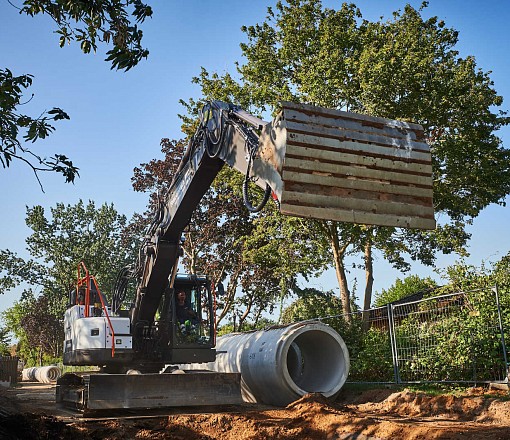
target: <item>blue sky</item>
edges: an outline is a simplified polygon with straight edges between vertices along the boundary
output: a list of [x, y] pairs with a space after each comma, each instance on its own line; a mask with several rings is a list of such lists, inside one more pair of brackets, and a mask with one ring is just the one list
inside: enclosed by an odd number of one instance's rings
[[[43, 15], [33, 18], [20, 15], [6, 0], [0, 0], [0, 66], [9, 68], [16, 74], [30, 73], [34, 75], [34, 83], [30, 91], [36, 95], [22, 110], [29, 114], [36, 115], [55, 106], [63, 108], [72, 119], [58, 123], [56, 132], [47, 139], [34, 144], [34, 149], [42, 155], [66, 154], [79, 166], [81, 176], [74, 185], [64, 184], [60, 175], [40, 174], [46, 193], [41, 192], [37, 182], [27, 167], [21, 164], [13, 164], [8, 170], [0, 169], [0, 202], [2, 209], [0, 220], [0, 249], [9, 249], [26, 257], [25, 241], [30, 231], [24, 224], [26, 206], [41, 205], [47, 209], [59, 202], [75, 204], [79, 199], [113, 203], [120, 212], [129, 216], [144, 209], [147, 196], [133, 192], [130, 182], [133, 168], [160, 155], [159, 141], [162, 137], [180, 138], [180, 121], [177, 115], [185, 110], [178, 103], [179, 99], [198, 98], [200, 90], [191, 83], [191, 78], [199, 73], [201, 67], [221, 73], [234, 71], [234, 62], [241, 59], [240, 42], [245, 39], [240, 26], [261, 22], [271, 1], [243, 1], [224, 0], [220, 2], [189, 0], [185, 2], [173, 0], [152, 2], [154, 17], [143, 25], [145, 45], [150, 49], [149, 59], [127, 73], [112, 71], [104, 60], [104, 49], [100, 49], [96, 55], [83, 55], [76, 44], [59, 49], [52, 21]], [[462, 56], [474, 55], [481, 69], [491, 70], [496, 90], [506, 99], [503, 108], [510, 109], [510, 82], [508, 75], [510, 64], [510, 42], [507, 27], [510, 20], [510, 5], [505, 1], [431, 0], [426, 15], [436, 15], [460, 32], [459, 50]], [[468, 262], [477, 265], [483, 260], [496, 260], [510, 251], [508, 228], [510, 221], [510, 208], [491, 206], [476, 219], [470, 231], [473, 235]], [[404, 1], [365, 0], [356, 2], [366, 19], [376, 20], [381, 16], [390, 17], [392, 11], [404, 7]], [[375, 268], [375, 290], [389, 287], [400, 274], [378, 258]], [[315, 287], [327, 290], [338, 287], [333, 271], [310, 283]], [[0, 312], [19, 299], [20, 291], [0, 293]], [[414, 265], [412, 273], [437, 277], [430, 268]], [[455, 256], [439, 257], [436, 267], [443, 268], [455, 261]], [[355, 271], [348, 274], [351, 281], [357, 276], [361, 287], [364, 274]], [[510, 130], [506, 129], [499, 134], [507, 145], [510, 141]], [[339, 7], [342, 2], [324, 1], [327, 7]], [[422, 1], [411, 1], [412, 6], [419, 7]], [[16, 5], [22, 0], [11, 0]]]

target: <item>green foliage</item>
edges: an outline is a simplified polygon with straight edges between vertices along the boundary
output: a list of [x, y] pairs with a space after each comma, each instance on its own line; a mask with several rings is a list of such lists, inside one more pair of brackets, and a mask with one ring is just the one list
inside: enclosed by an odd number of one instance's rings
[[[151, 7], [138, 0], [90, 2], [75, 0], [66, 1], [40, 0], [25, 0], [19, 12], [32, 17], [39, 14], [49, 15], [57, 26], [56, 34], [60, 36], [59, 43], [60, 48], [74, 40], [80, 44], [81, 50], [85, 53], [95, 52], [99, 43], [113, 46], [107, 53], [106, 61], [111, 62], [111, 69], [129, 70], [149, 55], [148, 50], [142, 47], [141, 41], [143, 34], [137, 25], [153, 15]], [[56, 172], [63, 175], [66, 182], [72, 182], [79, 175], [77, 167], [64, 154], [56, 154], [48, 159], [36, 153], [24, 144], [48, 137], [55, 129], [53, 122], [70, 118], [66, 112], [57, 107], [43, 112], [37, 118], [21, 113], [18, 108], [22, 103], [24, 91], [32, 85], [32, 75], [26, 74], [15, 76], [8, 68], [0, 69], [0, 162], [3, 168], [7, 168], [13, 160], [19, 160], [25, 163], [32, 169], [42, 190], [43, 188], [37, 172], [44, 171]], [[28, 103], [32, 98], [23, 100]]]
[[294, 322], [310, 320], [331, 316], [334, 317], [342, 313], [342, 306], [339, 298], [335, 296], [332, 291], [324, 292], [319, 291], [313, 288], [298, 289], [299, 298], [283, 310], [280, 320], [282, 324], [286, 324]]
[[411, 355], [406, 357], [400, 365], [400, 375], [405, 380], [442, 380], [446, 381], [479, 380], [492, 380], [501, 376], [505, 369], [501, 344], [501, 336], [498, 324], [497, 308], [494, 293], [489, 287], [484, 289], [466, 292], [463, 296], [448, 297], [435, 301], [425, 301], [419, 305], [419, 309], [405, 317], [396, 329], [397, 343], [404, 347], [420, 347], [416, 350], [410, 350]]
[[6, 328], [14, 335], [18, 342], [17, 347], [17, 354], [24, 360], [25, 364], [31, 366], [38, 365], [39, 350], [28, 343], [28, 337], [21, 324], [24, 316], [32, 312], [34, 308], [35, 299], [32, 291], [28, 290], [24, 292], [20, 301], [15, 302], [14, 305], [3, 312], [2, 317], [6, 324]]
[[[435, 231], [398, 230], [394, 228], [373, 228], [369, 234], [349, 225], [325, 223], [314, 238], [319, 238], [330, 244], [342, 291], [347, 293], [344, 258], [349, 252], [362, 253], [367, 244], [377, 250], [398, 270], [409, 270], [409, 259], [432, 266], [437, 252], [466, 254], [465, 246], [470, 237], [464, 228], [490, 203], [504, 204], [504, 197], [510, 193], [510, 154], [495, 133], [510, 121], [501, 109], [502, 99], [495, 90], [489, 73], [477, 68], [474, 57], [461, 58], [455, 48], [458, 42], [458, 33], [436, 17], [424, 18], [426, 4], [418, 10], [409, 5], [393, 14], [391, 19], [372, 22], [362, 19], [361, 11], [353, 4], [344, 3], [338, 10], [323, 7], [320, 0], [278, 1], [275, 8], [269, 8], [266, 19], [257, 25], [242, 27], [248, 41], [240, 45], [245, 62], [237, 63], [237, 81], [232, 73], [209, 73], [204, 67], [193, 81], [201, 86], [204, 98], [229, 100], [256, 114], [265, 110], [278, 111], [278, 101], [290, 100], [420, 123], [424, 126], [424, 135], [431, 148], [433, 164], [434, 202], [437, 212], [446, 214]], [[186, 105], [189, 112], [193, 112], [200, 103], [190, 100]]]
[[82, 260], [96, 277], [103, 289], [109, 289], [115, 278], [115, 269], [124, 266], [132, 259], [131, 248], [118, 245], [124, 237], [122, 232], [126, 224], [125, 216], [119, 215], [112, 205], [103, 204], [99, 209], [91, 200], [86, 205], [80, 200], [75, 206], [59, 203], [49, 211], [51, 216], [47, 216], [43, 207], [37, 206], [27, 209], [26, 224], [33, 232], [27, 239], [27, 250], [33, 258], [27, 260], [19, 257], [9, 250], [0, 250], [0, 269], [4, 275], [0, 277], [1, 290], [16, 287], [23, 281], [32, 285], [36, 285], [53, 292], [59, 297], [66, 294], [75, 284], [77, 265]]
[[351, 358], [351, 368], [348, 380], [358, 381], [390, 382], [394, 380], [394, 373], [389, 333], [387, 329], [370, 328], [367, 332], [358, 332], [358, 341], [351, 341], [348, 345], [349, 351]]
[[266, 318], [260, 318], [257, 322], [249, 321], [244, 321], [241, 327], [235, 326], [233, 322], [230, 322], [219, 327], [217, 331], [217, 336], [221, 336], [235, 332], [245, 332], [255, 330], [261, 330], [266, 329], [273, 326], [278, 324], [276, 322], [270, 319]]
[[502, 299], [506, 299], [506, 293], [510, 292], [510, 253], [495, 263], [482, 263], [480, 267], [469, 265], [462, 261], [456, 263], [448, 267], [441, 272], [442, 277], [446, 279], [447, 283], [441, 291], [444, 293], [448, 293], [456, 291], [465, 291], [497, 285], [503, 294]]
[[[24, 259], [9, 250], [0, 250], [0, 292], [4, 293], [12, 289], [22, 289], [21, 300], [5, 312], [4, 316], [8, 329], [13, 332], [19, 342], [20, 352], [26, 360], [31, 359], [35, 362], [40, 362], [45, 354], [54, 357], [60, 354], [63, 341], [62, 321], [69, 293], [75, 286], [79, 261], [83, 261], [97, 280], [103, 292], [107, 293], [115, 279], [117, 270], [134, 261], [137, 245], [124, 236], [123, 231], [126, 225], [126, 218], [118, 214], [112, 205], [105, 204], [98, 208], [91, 200], [86, 205], [80, 200], [75, 206], [60, 203], [51, 209], [51, 215], [47, 216], [41, 206], [27, 208], [26, 224], [33, 232], [27, 239], [27, 250], [32, 258]], [[41, 293], [36, 298], [33, 289]]]
[[458, 32], [448, 27], [436, 17], [424, 19], [421, 12], [407, 5], [402, 12], [395, 13], [392, 21], [374, 23], [365, 23], [361, 26], [364, 40], [364, 49], [359, 58], [358, 73], [360, 81], [360, 95], [356, 107], [377, 115], [414, 121], [422, 124], [432, 152], [434, 180], [434, 203], [438, 212], [444, 212], [454, 220], [461, 220], [467, 217], [476, 217], [482, 209], [491, 203], [504, 203], [504, 198], [510, 189], [508, 177], [508, 150], [504, 149], [494, 132], [509, 123], [505, 112], [495, 111], [502, 105], [502, 97], [495, 92], [489, 73], [477, 68], [475, 59], [472, 55], [462, 59], [454, 48], [458, 42]]
[[[478, 381], [504, 378], [505, 369], [495, 292], [493, 286], [497, 284], [502, 314], [502, 320], [506, 341], [510, 336], [510, 293], [509, 260], [506, 255], [499, 262], [489, 265], [484, 264], [479, 268], [460, 263], [448, 267], [443, 274], [447, 285], [428, 292], [424, 297], [465, 292], [462, 294], [432, 299], [410, 306], [400, 307], [395, 311], [396, 329], [395, 335], [397, 344], [401, 349], [399, 368], [401, 378], [405, 381], [426, 380], [461, 381]], [[421, 280], [417, 277], [410, 277], [396, 284], [385, 293], [387, 299], [395, 300], [401, 292], [405, 297], [408, 287], [410, 294], [416, 285], [427, 289], [428, 280]], [[378, 348], [371, 344], [371, 351]], [[364, 381], [370, 376], [362, 375]]]
[[382, 289], [380, 293], [376, 293], [376, 297], [374, 303], [374, 307], [380, 307], [419, 292], [428, 291], [435, 289], [438, 287], [435, 281], [431, 277], [421, 278], [416, 275], [410, 275], [402, 280], [397, 278], [394, 284], [387, 289]]
[[61, 108], [54, 108], [41, 114], [36, 119], [18, 111], [23, 95], [24, 89], [28, 89], [32, 83], [32, 75], [14, 76], [9, 69], [0, 69], [0, 121], [0, 162], [3, 168], [9, 167], [13, 159], [21, 160], [30, 166], [40, 184], [37, 171], [53, 171], [64, 175], [66, 182], [73, 182], [78, 173], [78, 169], [65, 155], [57, 154], [48, 159], [41, 157], [22, 144], [21, 137], [27, 142], [34, 142], [39, 139], [44, 139], [52, 133], [55, 128], [51, 123], [53, 122], [70, 118]]
[[24, 361], [26, 366], [34, 366], [41, 365], [50, 360], [61, 356], [64, 336], [63, 325], [63, 316], [59, 315], [60, 309], [60, 304], [51, 304], [52, 297], [44, 294], [36, 298], [31, 291], [25, 291], [21, 299], [3, 313], [3, 318], [7, 325], [18, 341], [17, 353]]
[[218, 337], [235, 332], [233, 323], [228, 323], [221, 326], [217, 329], [217, 335]]
[[110, 44], [114, 45], [107, 53], [106, 61], [110, 61], [113, 69], [128, 70], [137, 65], [143, 58], [147, 58], [149, 51], [142, 47], [143, 32], [138, 28], [137, 23], [142, 23], [147, 18], [152, 16], [152, 8], [138, 0], [127, 0], [123, 2], [116, 1], [88, 2], [73, 0], [64, 2], [48, 0], [25, 0], [21, 9], [20, 13], [32, 16], [43, 14], [49, 15], [58, 27], [56, 34], [60, 36], [59, 41], [60, 48], [74, 40], [80, 44], [81, 50], [85, 53], [96, 52], [99, 43]]
[[0, 326], [0, 356], [9, 356], [10, 354], [10, 347], [11, 339], [9, 335], [9, 330], [6, 328], [1, 328]]
[[[406, 387], [406, 389], [412, 392], [419, 393], [431, 396], [441, 396], [445, 395], [463, 396], [467, 394], [469, 395], [469, 392], [473, 387], [470, 385], [461, 386], [457, 384], [419, 384], [417, 385], [411, 385]], [[503, 398], [503, 396], [498, 395], [498, 398]]]

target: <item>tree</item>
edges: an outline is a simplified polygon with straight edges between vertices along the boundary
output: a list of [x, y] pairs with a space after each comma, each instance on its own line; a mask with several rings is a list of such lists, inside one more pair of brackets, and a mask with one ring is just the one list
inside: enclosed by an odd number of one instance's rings
[[47, 216], [42, 206], [27, 208], [26, 224], [33, 232], [27, 239], [27, 250], [31, 258], [25, 260], [9, 250], [0, 250], [0, 292], [4, 293], [13, 289], [21, 289], [21, 300], [5, 313], [5, 318], [9, 328], [24, 347], [25, 355], [35, 358], [32, 349], [37, 347], [40, 360], [44, 354], [53, 357], [60, 355], [63, 341], [62, 319], [68, 300], [68, 293], [76, 286], [77, 266], [83, 260], [90, 271], [96, 278], [102, 291], [108, 293], [119, 269], [133, 262], [138, 248], [137, 243], [124, 236], [124, 229], [127, 222], [125, 216], [118, 214], [112, 205], [105, 204], [98, 208], [90, 200], [87, 205], [80, 201], [75, 205], [65, 205], [60, 203], [51, 209], [51, 215]]
[[0, 356], [10, 356], [10, 352], [9, 347], [11, 340], [10, 336], [9, 335], [9, 330], [6, 328], [1, 328], [0, 326]]
[[12, 307], [6, 310], [3, 314], [4, 319], [8, 327], [18, 340], [18, 345], [17, 352], [25, 361], [26, 365], [42, 365], [45, 363], [55, 362], [62, 354], [64, 336], [63, 321], [63, 317], [58, 315], [55, 309], [50, 302], [51, 298], [47, 295], [41, 295], [36, 299], [32, 291], [25, 291], [20, 300], [14, 303]]
[[[60, 36], [59, 43], [61, 47], [74, 41], [80, 44], [81, 50], [85, 53], [96, 52], [99, 43], [113, 46], [107, 53], [106, 61], [111, 62], [111, 69], [129, 70], [149, 55], [148, 50], [142, 47], [141, 41], [143, 34], [137, 25], [152, 15], [152, 8], [138, 0], [91, 2], [85, 2], [74, 0], [63, 2], [48, 0], [25, 0], [21, 8], [17, 8], [21, 14], [33, 16], [40, 14], [49, 15], [57, 26], [56, 34]], [[38, 171], [49, 171], [63, 174], [67, 182], [73, 182], [78, 173], [78, 169], [65, 155], [56, 154], [49, 159], [43, 158], [23, 143], [34, 142], [38, 139], [44, 139], [56, 129], [51, 122], [70, 118], [63, 110], [56, 107], [34, 118], [21, 112], [19, 108], [23, 103], [23, 91], [31, 85], [33, 76], [29, 74], [15, 75], [8, 68], [0, 69], [0, 162], [4, 168], [8, 168], [12, 160], [17, 159], [29, 165], [42, 188], [38, 175]], [[31, 99], [24, 98], [25, 103]]]
[[341, 304], [339, 300], [332, 291], [322, 292], [312, 288], [306, 288], [299, 291], [299, 297], [283, 311], [281, 319], [282, 323], [289, 323], [327, 317], [334, 317], [338, 316], [338, 312], [341, 308]]
[[376, 293], [376, 297], [374, 303], [374, 307], [381, 307], [387, 304], [394, 302], [411, 295], [422, 292], [431, 292], [439, 287], [433, 279], [429, 277], [425, 278], [421, 278], [416, 275], [411, 275], [406, 277], [402, 280], [397, 278], [394, 284], [387, 289], [382, 289], [380, 293]]
[[[32, 169], [42, 189], [41, 183], [37, 174], [38, 171], [53, 171], [61, 173], [65, 176], [66, 182], [74, 182], [75, 176], [79, 175], [78, 170], [66, 156], [58, 154], [49, 159], [42, 158], [23, 145], [20, 139], [20, 129], [27, 130], [22, 139], [28, 142], [34, 142], [38, 139], [44, 139], [56, 129], [49, 122], [67, 119], [70, 117], [61, 109], [54, 108], [35, 119], [25, 114], [19, 113], [17, 107], [22, 105], [23, 89], [27, 89], [32, 83], [32, 75], [14, 76], [9, 69], [0, 69], [0, 161], [4, 169], [8, 167], [13, 159], [18, 159], [28, 164]], [[35, 159], [36, 163], [32, 163], [31, 159]]]
[[13, 306], [9, 308], [2, 313], [2, 317], [9, 332], [13, 334], [17, 341], [17, 354], [25, 361], [25, 365], [33, 366], [39, 364], [44, 355], [39, 346], [33, 346], [28, 343], [28, 336], [22, 325], [23, 318], [34, 310], [35, 297], [32, 290], [28, 289], [23, 292], [19, 301], [14, 302]]
[[[352, 4], [343, 4], [339, 10], [324, 8], [319, 0], [291, 0], [277, 3], [275, 9], [269, 8], [264, 23], [242, 28], [248, 41], [240, 45], [246, 62], [237, 64], [238, 81], [230, 74], [210, 73], [204, 68], [193, 81], [201, 86], [205, 98], [227, 99], [255, 112], [270, 109], [277, 112], [279, 100], [289, 100], [421, 123], [432, 153], [435, 209], [443, 217], [436, 230], [428, 232], [345, 224], [336, 222], [319, 222], [317, 239], [328, 240], [340, 288], [343, 311], [350, 312], [350, 293], [346, 275], [346, 258], [350, 253], [362, 256], [360, 264], [366, 272], [365, 304], [371, 304], [374, 251], [378, 251], [398, 270], [409, 270], [409, 259], [432, 265], [437, 252], [466, 254], [465, 246], [470, 236], [464, 228], [490, 203], [503, 204], [505, 196], [510, 193], [510, 154], [495, 133], [510, 122], [505, 112], [501, 111], [502, 99], [494, 89], [489, 73], [477, 68], [474, 57], [461, 58], [455, 49], [459, 34], [436, 17], [423, 18], [426, 2], [418, 10], [408, 5], [401, 11], [395, 12], [391, 20], [372, 22], [362, 19], [361, 11]], [[197, 104], [190, 99], [188, 108]]]
[[506, 301], [510, 301], [510, 252], [496, 262], [484, 262], [479, 266], [470, 265], [462, 260], [444, 269], [440, 272], [442, 277], [445, 281], [445, 285], [441, 289], [441, 293], [447, 293], [480, 289], [485, 289], [489, 287], [498, 286], [502, 298]]

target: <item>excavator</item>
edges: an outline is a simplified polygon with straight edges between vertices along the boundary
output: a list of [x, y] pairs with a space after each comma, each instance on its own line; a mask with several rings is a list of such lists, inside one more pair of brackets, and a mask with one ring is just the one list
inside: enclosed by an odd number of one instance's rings
[[[432, 170], [430, 153], [421, 125], [303, 104], [282, 101], [280, 111], [272, 122], [267, 122], [230, 103], [210, 100], [202, 109], [198, 128], [188, 145], [164, 201], [160, 206], [140, 249], [137, 264], [119, 271], [110, 304], [85, 265], [80, 263], [76, 290], [71, 292], [65, 318], [64, 364], [72, 366], [99, 366], [101, 371], [96, 374], [66, 373], [57, 383], [57, 402], [81, 409], [146, 408], [169, 406], [235, 404], [240, 402], [240, 373], [223, 373], [182, 369], [182, 365], [212, 362], [216, 356], [215, 343], [214, 290], [221, 295], [221, 284], [213, 289], [207, 276], [178, 274], [179, 259], [182, 255], [182, 234], [196, 208], [223, 166], [227, 165], [244, 174], [243, 196], [246, 207], [250, 212], [259, 212], [272, 197], [282, 214], [324, 220], [406, 228], [433, 229], [435, 225], [432, 194]], [[136, 279], [136, 299], [129, 309], [123, 309], [129, 279]], [[255, 204], [253, 200], [253, 183], [263, 189], [263, 197]]]

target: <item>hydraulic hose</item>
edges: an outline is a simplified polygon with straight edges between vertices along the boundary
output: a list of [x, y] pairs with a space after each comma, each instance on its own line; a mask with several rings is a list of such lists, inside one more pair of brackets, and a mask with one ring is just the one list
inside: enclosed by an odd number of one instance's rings
[[[260, 212], [264, 208], [268, 201], [271, 195], [272, 190], [270, 186], [266, 184], [266, 188], [262, 199], [258, 205], [253, 206], [250, 200], [249, 193], [250, 174], [252, 163], [253, 154], [251, 152], [249, 155], [247, 170], [243, 184], [243, 199], [245, 206], [250, 212], [255, 213]], [[251, 151], [254, 152], [254, 150]]]

